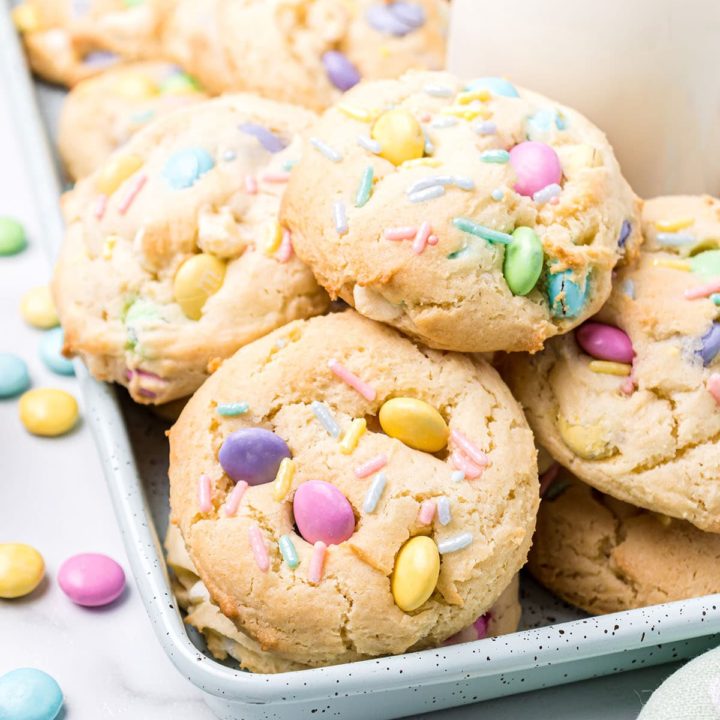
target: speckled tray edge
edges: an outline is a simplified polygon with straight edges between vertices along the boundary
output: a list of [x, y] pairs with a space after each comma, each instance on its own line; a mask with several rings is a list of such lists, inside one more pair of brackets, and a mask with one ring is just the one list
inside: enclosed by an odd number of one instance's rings
[[[190, 641], [171, 592], [162, 552], [115, 390], [90, 378], [82, 365], [76, 364], [88, 424], [92, 429], [135, 580], [158, 639], [177, 669], [206, 694], [207, 701], [221, 718], [295, 718], [323, 714], [354, 718], [389, 718], [424, 712], [691, 656], [717, 644], [720, 631], [720, 595], [529, 630], [501, 638], [346, 665], [275, 675], [250, 674], [231, 669], [205, 656]], [[64, 231], [58, 205], [60, 186], [59, 177], [38, 108], [34, 89], [8, 12], [0, 12], [0, 77], [10, 96], [28, 170], [33, 182], [48, 255], [53, 258]]]

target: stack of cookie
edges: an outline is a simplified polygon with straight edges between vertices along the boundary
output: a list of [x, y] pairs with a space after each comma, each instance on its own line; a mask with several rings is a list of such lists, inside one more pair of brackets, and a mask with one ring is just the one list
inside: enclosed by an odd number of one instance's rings
[[[666, 198], [641, 205], [626, 182], [604, 134], [576, 111], [496, 77], [465, 80], [429, 69], [440, 64], [446, 2], [256, 1], [85, 3], [83, 12], [27, 0], [17, 14], [35, 68], [67, 83], [96, 72], [86, 58], [110, 50], [116, 68], [80, 83], [67, 100], [60, 144], [70, 173], [81, 179], [63, 201], [68, 227], [53, 286], [69, 355], [80, 355], [95, 377], [125, 385], [136, 402], [158, 406], [192, 395], [169, 434], [171, 517], [167, 546], [180, 602], [214, 654], [254, 671], [275, 672], [364, 659], [513, 631], [519, 622], [517, 575], [527, 559], [544, 489], [530, 571], [557, 594], [594, 613], [715, 590], [710, 564], [715, 552], [720, 396], [718, 302], [720, 209], [708, 198]], [[669, 555], [684, 563], [688, 577], [663, 580], [660, 562]], [[65, 49], [53, 75], [43, 64], [53, 40]], [[539, 483], [536, 444], [546, 449]], [[501, 369], [521, 407], [489, 361]], [[596, 495], [574, 476], [608, 494]]]

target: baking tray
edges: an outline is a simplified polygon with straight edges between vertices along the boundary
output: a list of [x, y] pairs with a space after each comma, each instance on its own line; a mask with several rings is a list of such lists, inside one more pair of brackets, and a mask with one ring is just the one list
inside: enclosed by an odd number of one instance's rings
[[[250, 674], [210, 658], [199, 635], [185, 626], [170, 587], [159, 537], [164, 536], [168, 513], [166, 424], [147, 409], [130, 403], [125, 392], [92, 379], [78, 361], [76, 365], [86, 419], [92, 430], [135, 582], [159, 642], [179, 671], [203, 692], [206, 702], [222, 720], [296, 719], [323, 716], [362, 720], [401, 717], [690, 657], [717, 645], [720, 638], [720, 595], [598, 617], [586, 617], [557, 601], [526, 577], [522, 580], [523, 630], [508, 636], [369, 661], [274, 675]], [[54, 258], [64, 230], [57, 203], [62, 183], [50, 142], [62, 92], [32, 83], [6, 7], [0, 4], [0, 80], [7, 91], [33, 185], [47, 254]]]

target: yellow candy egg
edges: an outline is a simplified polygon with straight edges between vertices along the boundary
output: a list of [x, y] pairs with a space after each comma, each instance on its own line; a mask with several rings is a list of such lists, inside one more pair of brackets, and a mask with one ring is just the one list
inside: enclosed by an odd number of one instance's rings
[[41, 25], [39, 12], [36, 7], [23, 3], [12, 9], [12, 18], [15, 25], [19, 32], [24, 33], [33, 32], [39, 30]]
[[48, 286], [40, 286], [28, 290], [23, 296], [21, 300], [20, 309], [21, 315], [28, 324], [39, 329], [49, 329], [58, 325], [59, 321], [56, 309]]
[[79, 416], [78, 405], [74, 397], [63, 390], [50, 388], [37, 388], [24, 393], [19, 400], [19, 413], [21, 421], [27, 430], [32, 434], [49, 437], [62, 435], [68, 432], [75, 426]]
[[421, 125], [409, 111], [401, 109], [394, 109], [381, 114], [372, 126], [371, 137], [380, 143], [381, 150], [380, 155], [394, 164], [399, 165], [407, 161], [424, 157], [425, 139]]
[[610, 457], [615, 454], [617, 448], [607, 441], [603, 428], [599, 425], [572, 425], [564, 417], [558, 416], [558, 427], [562, 440], [573, 453], [581, 458], [588, 460], [596, 460]]
[[45, 568], [43, 559], [39, 552], [31, 546], [20, 543], [1, 543], [0, 548], [0, 598], [8, 599], [21, 597], [29, 594], [38, 586], [44, 576]]
[[174, 298], [188, 318], [195, 320], [200, 319], [204, 305], [208, 299], [220, 289], [224, 281], [226, 267], [224, 262], [215, 256], [206, 253], [202, 253], [193, 256], [184, 262], [177, 271], [173, 284]]
[[387, 435], [398, 439], [410, 447], [427, 452], [438, 452], [447, 446], [449, 431], [447, 424], [439, 412], [426, 402], [412, 398], [398, 397], [385, 402], [380, 409], [379, 418], [382, 429]]
[[407, 541], [402, 547], [397, 555], [391, 579], [391, 588], [396, 605], [405, 612], [410, 612], [420, 607], [432, 594], [436, 586], [440, 569], [440, 557], [436, 543], [431, 538], [424, 536], [416, 536]]
[[158, 88], [151, 78], [146, 75], [138, 73], [127, 73], [117, 78], [113, 86], [116, 94], [126, 98], [140, 100], [151, 98], [159, 94]]
[[143, 164], [143, 159], [136, 155], [113, 155], [99, 172], [96, 183], [97, 190], [106, 195], [110, 195], [118, 189], [124, 181], [136, 172]]

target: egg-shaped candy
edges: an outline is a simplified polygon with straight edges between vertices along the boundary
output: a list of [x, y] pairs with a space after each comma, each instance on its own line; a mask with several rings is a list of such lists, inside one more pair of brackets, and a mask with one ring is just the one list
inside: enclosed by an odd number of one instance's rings
[[351, 537], [355, 528], [355, 518], [351, 504], [340, 490], [330, 483], [318, 480], [311, 480], [300, 485], [296, 491], [293, 502], [294, 518], [301, 536], [311, 545], [320, 540], [327, 545], [340, 544]]

